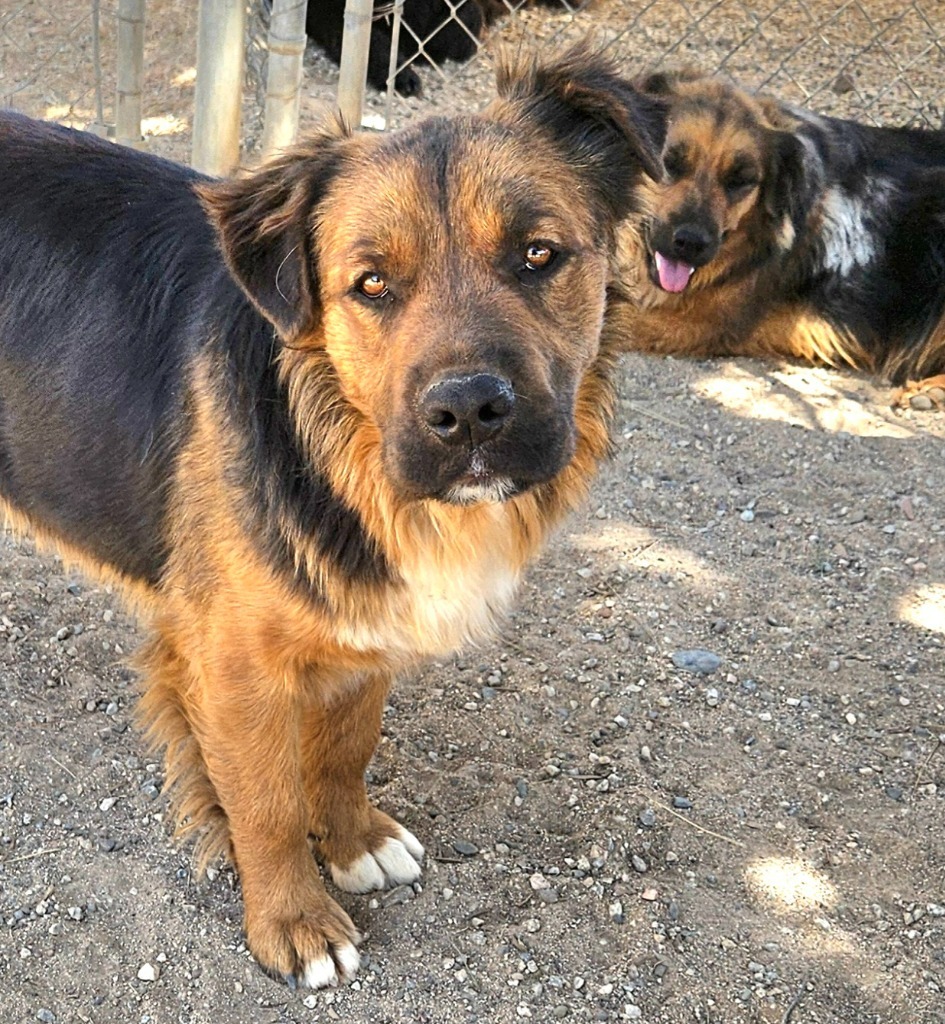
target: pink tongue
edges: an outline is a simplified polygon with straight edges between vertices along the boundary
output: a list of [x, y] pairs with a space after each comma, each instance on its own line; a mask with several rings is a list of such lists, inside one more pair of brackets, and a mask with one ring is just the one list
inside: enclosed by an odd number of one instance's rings
[[666, 291], [676, 293], [681, 292], [685, 289], [694, 270], [692, 266], [681, 261], [677, 261], [666, 258], [656, 251], [655, 256], [655, 262], [660, 285]]

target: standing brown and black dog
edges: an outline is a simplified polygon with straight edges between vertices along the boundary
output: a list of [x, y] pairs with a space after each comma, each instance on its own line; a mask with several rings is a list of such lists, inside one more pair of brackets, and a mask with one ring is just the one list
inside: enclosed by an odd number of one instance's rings
[[628, 345], [639, 350], [699, 357], [718, 355], [776, 355], [870, 371], [901, 385], [945, 374], [945, 131], [867, 126], [853, 121], [821, 116], [764, 96], [755, 96], [721, 79], [693, 71], [654, 73], [640, 87], [667, 105], [662, 175], [639, 182], [636, 199], [641, 212], [629, 218], [620, 238], [619, 291], [628, 300], [621, 315]]
[[201, 834], [200, 857], [230, 854], [242, 878], [248, 945], [265, 970], [311, 987], [333, 984], [358, 969], [357, 929], [324, 889], [310, 843], [341, 889], [360, 892], [417, 879], [424, 850], [416, 838], [368, 801], [363, 773], [378, 740], [387, 689], [398, 672], [488, 635], [513, 596], [520, 573], [554, 524], [581, 499], [609, 442], [615, 345], [604, 327], [615, 232], [642, 168], [655, 175], [659, 112], [597, 56], [580, 48], [546, 64], [522, 61], [499, 72], [499, 97], [483, 115], [438, 118], [389, 136], [352, 135], [333, 127], [243, 180], [214, 182], [176, 165], [11, 113], [0, 117], [0, 492], [11, 519], [89, 569], [119, 583], [149, 618], [154, 633], [142, 656], [144, 719], [165, 757], [180, 827]]

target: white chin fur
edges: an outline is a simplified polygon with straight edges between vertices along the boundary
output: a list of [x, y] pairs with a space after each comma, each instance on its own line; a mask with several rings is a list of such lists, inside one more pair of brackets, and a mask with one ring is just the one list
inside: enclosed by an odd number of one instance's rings
[[451, 504], [464, 505], [469, 505], [481, 503], [502, 503], [515, 493], [515, 487], [512, 481], [506, 478], [499, 478], [480, 484], [463, 484], [452, 487], [447, 493], [447, 499]]

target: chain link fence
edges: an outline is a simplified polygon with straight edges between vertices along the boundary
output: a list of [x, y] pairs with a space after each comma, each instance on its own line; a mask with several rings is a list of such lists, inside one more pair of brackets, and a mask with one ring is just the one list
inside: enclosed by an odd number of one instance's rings
[[[396, 127], [430, 114], [480, 108], [492, 94], [492, 58], [499, 47], [535, 47], [547, 52], [592, 33], [634, 76], [658, 66], [685, 65], [720, 74], [818, 111], [879, 124], [914, 124], [942, 128], [945, 117], [945, 0], [752, 0], [374, 0], [364, 122], [374, 128]], [[0, 0], [0, 104], [82, 127], [115, 122], [118, 0], [59, 0], [55, 5], [29, 0]], [[150, 149], [180, 159], [189, 159], [196, 60], [197, 0], [146, 0], [143, 129]], [[308, 36], [300, 118], [303, 131], [336, 103], [344, 21], [344, 0], [309, 0]], [[254, 160], [262, 137], [268, 15], [272, 0], [248, 0], [247, 80], [242, 109], [243, 150]]]
[[[474, 59], [462, 67], [433, 59], [424, 40], [410, 29], [411, 0], [405, 0], [401, 28], [419, 47], [423, 97], [419, 101], [391, 88], [382, 103], [371, 101], [373, 109], [384, 108], [383, 124], [401, 125], [432, 108], [474, 107], [490, 90], [489, 58], [499, 44], [550, 50], [591, 32], [620, 59], [631, 75], [659, 67], [684, 65], [727, 76], [752, 89], [763, 90], [822, 113], [853, 118], [876, 124], [911, 124], [940, 128], [945, 120], [945, 4], [940, 0], [849, 0], [839, 3], [814, 0], [586, 0], [582, 4], [563, 0], [476, 0], [489, 22]], [[441, 7], [452, 7], [450, 0], [438, 0]]]
[[117, 0], [84, 0], [80, 3], [63, 2], [62, 6], [28, 1], [0, 3], [0, 105], [58, 121], [85, 125], [104, 124], [107, 117], [113, 120], [116, 83]]

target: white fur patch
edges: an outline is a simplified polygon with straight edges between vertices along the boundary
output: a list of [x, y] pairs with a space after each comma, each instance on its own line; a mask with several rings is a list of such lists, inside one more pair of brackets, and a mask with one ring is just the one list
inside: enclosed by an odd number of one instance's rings
[[778, 230], [777, 237], [779, 246], [786, 251], [792, 247], [796, 238], [796, 234], [794, 226], [790, 216], [785, 215]]
[[360, 965], [360, 956], [355, 946], [349, 942], [335, 948], [333, 957], [327, 954], [306, 964], [299, 981], [302, 986], [315, 989], [338, 985], [342, 981], [349, 979], [356, 973]]
[[382, 614], [370, 620], [339, 619], [335, 626], [338, 642], [358, 650], [382, 651], [392, 665], [416, 663], [418, 656], [432, 657], [450, 654], [463, 647], [489, 639], [514, 598], [519, 578], [517, 557], [509, 550], [517, 534], [508, 520], [514, 515], [507, 504], [489, 504], [479, 505], [476, 513], [494, 519], [494, 530], [484, 532], [496, 541], [456, 551], [457, 544], [441, 549], [433, 537], [417, 547], [417, 556], [406, 559], [399, 566], [402, 584], [393, 590]]
[[360, 966], [360, 956], [358, 951], [353, 944], [344, 944], [336, 949], [335, 954], [343, 979], [347, 979], [352, 977], [356, 973]]
[[[825, 193], [822, 208], [823, 214], [822, 237], [824, 245], [824, 267], [846, 277], [857, 268], [865, 267], [878, 255], [881, 248], [881, 240], [868, 221], [868, 207], [862, 198], [847, 193], [835, 186]], [[871, 206], [883, 202], [890, 189], [889, 182], [878, 179], [868, 183]]]
[[398, 837], [414, 859], [421, 865], [425, 854], [425, 849], [418, 839], [408, 830], [401, 825]]
[[515, 492], [514, 484], [509, 479], [499, 478], [486, 483], [458, 485], [450, 489], [447, 496], [450, 502], [459, 505], [471, 505], [481, 503], [500, 503], [508, 499]]
[[330, 870], [334, 883], [342, 890], [355, 893], [361, 893], [411, 883], [420, 877], [424, 849], [417, 839], [406, 829], [400, 828], [400, 838], [387, 838], [374, 852], [363, 854], [347, 867], [343, 869], [331, 863]]

